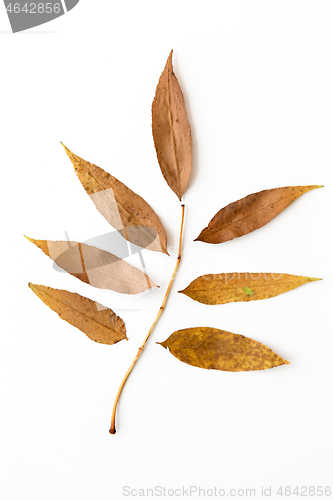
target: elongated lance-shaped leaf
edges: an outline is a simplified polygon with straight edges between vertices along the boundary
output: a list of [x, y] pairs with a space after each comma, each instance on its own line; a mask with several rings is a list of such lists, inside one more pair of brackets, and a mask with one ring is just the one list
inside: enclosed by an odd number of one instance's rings
[[183, 95], [180, 86], [173, 70], [172, 59], [172, 50], [159, 80], [152, 106], [152, 128], [154, 143], [160, 168], [165, 179], [169, 186], [181, 200], [181, 198], [188, 185], [192, 167], [192, 147], [191, 130], [187, 117]]
[[26, 238], [38, 247], [60, 267], [69, 273], [84, 282], [98, 288], [107, 289], [122, 293], [131, 294], [136, 294], [157, 286], [152, 282], [148, 276], [125, 261], [108, 252], [86, 244], [72, 241], [61, 241], [37, 240], [27, 237]]
[[101, 305], [94, 301], [77, 294], [40, 285], [29, 283], [30, 288], [47, 306], [58, 314], [60, 318], [66, 321], [86, 334], [92, 340], [99, 343], [111, 345], [127, 338], [125, 325], [122, 319], [115, 314], [112, 310]]
[[211, 220], [206, 228], [205, 227], [195, 241], [201, 241], [215, 244], [224, 242], [249, 233], [263, 226], [277, 215], [301, 195], [306, 192], [324, 186], [314, 185], [309, 186], [296, 186], [271, 189], [251, 194], [242, 199], [228, 205], [220, 210]]
[[73, 164], [75, 171], [85, 190], [99, 211], [112, 226], [125, 238], [129, 241], [141, 247], [151, 250], [158, 251], [168, 254], [167, 249], [167, 238], [165, 230], [156, 214], [146, 201], [113, 176], [97, 166], [84, 160], [70, 151], [66, 146], [63, 147]]
[[248, 302], [256, 300], [267, 299], [294, 289], [306, 283], [319, 280], [318, 278], [312, 278], [287, 274], [269, 273], [223, 273], [219, 274], [209, 274], [198, 277], [187, 286], [186, 289], [179, 291], [196, 301], [206, 304], [214, 305], [232, 302], [244, 301]]
[[181, 361], [190, 365], [202, 368], [236, 372], [237, 371], [262, 370], [289, 363], [266, 346], [252, 339], [236, 334], [214, 328], [206, 327], [196, 327], [179, 330], [170, 335], [170, 337], [160, 344], [165, 348], [170, 350], [171, 354]]

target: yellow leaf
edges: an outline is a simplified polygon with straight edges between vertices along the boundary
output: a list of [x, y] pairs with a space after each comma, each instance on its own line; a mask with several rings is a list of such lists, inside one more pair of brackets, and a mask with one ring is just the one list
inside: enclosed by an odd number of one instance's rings
[[212, 305], [243, 301], [251, 301], [265, 299], [276, 296], [298, 287], [306, 283], [319, 280], [318, 278], [312, 278], [287, 274], [269, 273], [222, 273], [220, 274], [209, 274], [198, 277], [188, 285], [189, 286], [180, 292], [199, 302]]
[[170, 337], [160, 344], [165, 348], [170, 350], [171, 354], [181, 361], [193, 366], [208, 369], [212, 369], [235, 372], [239, 371], [262, 370], [289, 363], [266, 346], [252, 339], [236, 334], [214, 328], [206, 327], [196, 327], [176, 331]]

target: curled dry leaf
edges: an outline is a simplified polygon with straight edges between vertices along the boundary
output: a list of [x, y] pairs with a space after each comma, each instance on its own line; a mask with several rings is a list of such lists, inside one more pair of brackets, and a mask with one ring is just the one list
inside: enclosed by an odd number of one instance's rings
[[123, 260], [110, 253], [92, 246], [81, 243], [69, 241], [60, 241], [38, 240], [26, 237], [55, 262], [60, 267], [69, 273], [84, 282], [98, 288], [107, 289], [122, 293], [131, 294], [136, 294], [157, 286], [150, 279], [147, 275]]
[[192, 167], [192, 147], [191, 130], [187, 117], [183, 95], [179, 84], [173, 70], [172, 59], [172, 50], [159, 80], [152, 106], [152, 130], [155, 147], [159, 164], [163, 175], [170, 188], [174, 191], [177, 196], [181, 199], [188, 185]]
[[50, 308], [58, 314], [60, 318], [66, 321], [86, 334], [92, 340], [99, 343], [112, 345], [127, 338], [125, 325], [122, 319], [115, 314], [112, 310], [78, 294], [30, 283], [29, 284], [30, 289]]
[[223, 273], [219, 274], [209, 274], [198, 277], [188, 285], [189, 286], [180, 292], [199, 302], [211, 305], [242, 301], [251, 301], [271, 298], [296, 288], [306, 283], [319, 280], [318, 278], [312, 278], [287, 274], [267, 273]]
[[158, 251], [168, 254], [167, 249], [167, 238], [165, 230], [158, 217], [148, 203], [141, 197], [117, 179], [99, 167], [82, 159], [73, 153], [65, 146], [63, 147], [73, 164], [75, 171], [85, 190], [99, 211], [112, 226], [125, 238], [129, 241], [141, 247], [151, 250]]
[[205, 227], [195, 241], [201, 241], [214, 244], [221, 243], [249, 233], [263, 226], [277, 215], [301, 195], [306, 192], [323, 186], [312, 185], [310, 186], [296, 186], [271, 189], [251, 194], [221, 209], [211, 220], [206, 228]]
[[176, 331], [170, 337], [160, 344], [167, 349], [177, 358], [181, 361], [193, 366], [208, 369], [215, 369], [225, 371], [239, 371], [262, 370], [289, 363], [263, 344], [249, 338], [214, 328], [206, 327], [196, 327]]

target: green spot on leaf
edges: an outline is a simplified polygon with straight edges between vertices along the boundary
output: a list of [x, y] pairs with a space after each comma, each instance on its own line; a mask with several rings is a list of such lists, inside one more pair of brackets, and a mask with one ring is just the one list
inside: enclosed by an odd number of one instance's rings
[[245, 294], [250, 296], [254, 295], [255, 292], [251, 290], [251, 289], [247, 287], [243, 287], [243, 289], [245, 293]]

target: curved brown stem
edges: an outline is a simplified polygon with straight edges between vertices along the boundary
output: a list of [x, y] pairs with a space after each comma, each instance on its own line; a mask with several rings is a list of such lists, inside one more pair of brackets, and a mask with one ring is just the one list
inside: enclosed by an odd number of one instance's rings
[[181, 258], [182, 240], [184, 220], [185, 205], [181, 205], [182, 209], [181, 227], [180, 232], [179, 243], [179, 247], [177, 261], [170, 281], [167, 289], [161, 306], [154, 321], [153, 322], [143, 342], [131, 364], [128, 369], [120, 386], [117, 393], [114, 403], [111, 420], [110, 434], [115, 434], [116, 432], [115, 424], [116, 412], [119, 399], [124, 386], [134, 366], [141, 354], [155, 326], [165, 307], [166, 302], [173, 282], [177, 272], [180, 262]]

